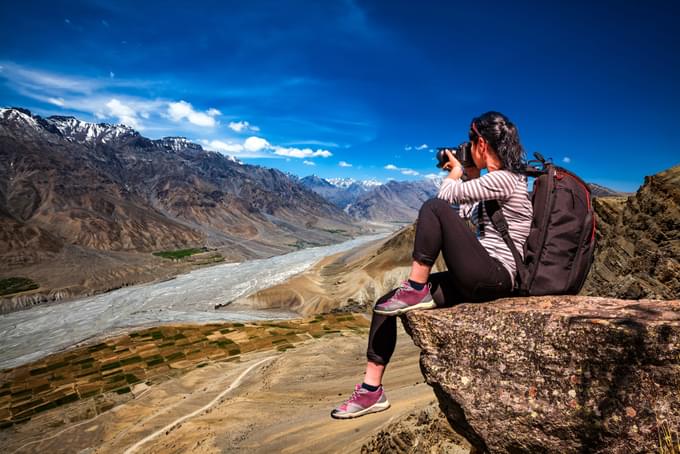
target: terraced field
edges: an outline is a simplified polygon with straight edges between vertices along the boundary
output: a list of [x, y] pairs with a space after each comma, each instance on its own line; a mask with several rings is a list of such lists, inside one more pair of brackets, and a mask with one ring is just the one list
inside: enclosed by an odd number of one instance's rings
[[361, 314], [326, 314], [300, 320], [255, 323], [251, 324], [229, 323], [202, 325], [169, 325], [144, 329], [51, 355], [39, 361], [11, 369], [0, 371], [0, 428], [5, 428], [28, 420], [36, 414], [77, 401], [92, 400], [95, 415], [108, 410], [122, 399], [101, 398], [105, 395], [124, 396], [138, 389], [204, 366], [211, 361], [238, 361], [241, 354], [255, 351], [274, 350], [282, 351], [293, 348], [300, 342], [343, 331], [367, 332], [368, 322]]

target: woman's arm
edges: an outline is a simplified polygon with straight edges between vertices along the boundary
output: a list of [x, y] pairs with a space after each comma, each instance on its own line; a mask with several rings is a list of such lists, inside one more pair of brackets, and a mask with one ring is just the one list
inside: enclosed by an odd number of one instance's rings
[[464, 182], [460, 178], [455, 178], [447, 177], [443, 182], [436, 197], [446, 200], [450, 203], [468, 204], [486, 200], [507, 200], [511, 195], [517, 184], [517, 177], [509, 171], [501, 170], [497, 170], [486, 174], [480, 177]]

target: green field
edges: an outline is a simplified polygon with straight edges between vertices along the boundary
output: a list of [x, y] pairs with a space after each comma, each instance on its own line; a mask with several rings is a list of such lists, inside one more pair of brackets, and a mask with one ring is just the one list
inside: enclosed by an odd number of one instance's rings
[[30, 279], [22, 277], [11, 277], [4, 279], [0, 279], [0, 296], [5, 295], [36, 289], [40, 286]]
[[346, 236], [351, 236], [346, 230], [340, 229], [321, 229], [323, 230], [330, 233], [334, 234], [338, 234]]
[[207, 248], [190, 248], [188, 249], [182, 249], [178, 250], [166, 251], [154, 252], [153, 255], [165, 258], [172, 259], [179, 259], [207, 251]]
[[325, 244], [318, 243], [314, 242], [310, 242], [302, 240], [298, 240], [294, 243], [289, 243], [288, 245], [297, 249], [303, 249], [311, 247], [314, 247], [325, 246]]

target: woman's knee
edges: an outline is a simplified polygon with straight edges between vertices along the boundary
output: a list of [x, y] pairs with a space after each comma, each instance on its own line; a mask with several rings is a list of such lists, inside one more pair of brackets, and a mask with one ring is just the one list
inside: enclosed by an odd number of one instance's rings
[[435, 197], [433, 197], [424, 202], [421, 208], [421, 210], [424, 208], [433, 209], [437, 209], [441, 207], [450, 207], [450, 203], [442, 199]]
[[435, 197], [428, 200], [423, 203], [419, 212], [419, 219], [424, 214], [430, 212], [436, 215], [440, 214], [442, 210], [451, 208], [450, 203], [444, 200]]

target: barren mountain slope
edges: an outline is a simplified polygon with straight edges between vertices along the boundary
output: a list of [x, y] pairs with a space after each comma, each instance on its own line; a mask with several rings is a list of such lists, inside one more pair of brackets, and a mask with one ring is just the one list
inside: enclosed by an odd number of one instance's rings
[[[124, 126], [85, 123], [70, 117], [42, 118], [22, 109], [0, 109], [0, 278], [22, 276], [36, 280], [41, 287], [32, 293], [78, 292], [81, 286], [96, 291], [167, 275], [166, 263], [148, 253], [153, 251], [200, 247], [212, 249], [227, 260], [239, 260], [276, 255], [310, 245], [330, 244], [347, 239], [360, 231], [355, 222], [339, 209], [280, 171], [244, 164], [220, 154], [206, 151], [182, 138], [151, 140]], [[127, 254], [139, 254], [132, 261], [143, 268], [128, 269], [121, 259]], [[89, 269], [97, 269], [96, 283], [84, 276]], [[75, 266], [63, 274], [64, 263]], [[113, 274], [119, 276], [111, 281], [106, 276]]]
[[594, 204], [598, 217], [596, 258], [583, 290], [583, 294], [631, 299], [649, 298], [676, 299], [680, 296], [680, 166], [675, 166], [661, 173], [645, 178], [645, 182], [634, 196], [623, 198], [595, 198]]

